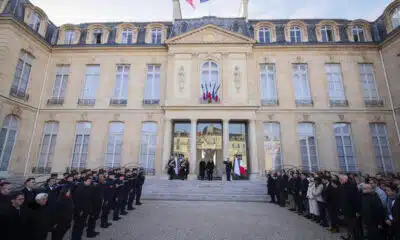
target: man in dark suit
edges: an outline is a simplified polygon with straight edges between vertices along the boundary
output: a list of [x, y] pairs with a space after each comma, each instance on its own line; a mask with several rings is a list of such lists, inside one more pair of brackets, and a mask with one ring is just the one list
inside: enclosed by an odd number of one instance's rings
[[29, 208], [32, 209], [35, 207], [36, 203], [35, 199], [36, 195], [36, 193], [34, 189], [35, 183], [35, 179], [33, 178], [28, 178], [24, 183], [24, 188], [22, 191], [24, 194], [25, 199], [24, 201], [24, 205]]
[[200, 178], [202, 180], [204, 180], [205, 177], [206, 163], [204, 160], [205, 159], [201, 159], [199, 166]]
[[228, 157], [226, 161], [224, 161], [226, 173], [227, 181], [230, 181], [231, 179], [231, 173], [233, 166], [231, 160], [230, 162]]
[[213, 177], [214, 164], [210, 159], [207, 163], [206, 167], [207, 171], [208, 180], [211, 181], [212, 181]]

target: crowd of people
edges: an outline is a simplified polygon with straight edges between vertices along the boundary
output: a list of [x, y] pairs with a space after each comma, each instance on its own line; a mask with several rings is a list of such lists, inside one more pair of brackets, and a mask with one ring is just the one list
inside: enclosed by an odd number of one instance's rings
[[107, 171], [101, 169], [98, 171], [84, 170], [80, 172], [73, 171], [65, 174], [60, 181], [57, 174], [52, 175], [43, 186], [37, 187], [34, 178], [26, 179], [22, 190], [13, 188], [12, 184], [5, 179], [0, 179], [0, 226], [2, 226], [1, 240], [46, 240], [51, 233], [51, 240], [58, 240], [67, 239], [66, 234], [71, 227], [71, 240], [80, 240], [86, 227], [86, 238], [93, 238], [100, 234], [96, 230], [96, 222], [100, 217], [100, 228], [107, 228], [112, 225], [109, 220], [109, 215], [112, 210], [112, 220], [117, 221], [121, 219], [120, 215], [127, 215], [129, 210], [134, 210], [133, 204], [142, 205], [140, 200], [145, 177], [142, 169], [131, 169], [124, 168]]
[[344, 239], [359, 240], [363, 239], [374, 240], [400, 240], [400, 180], [399, 176], [394, 176], [386, 177], [379, 175], [372, 177], [368, 175], [364, 176], [356, 174], [344, 174], [336, 175], [327, 171], [315, 173], [308, 173], [296, 171], [271, 172], [267, 174], [267, 181], [268, 193], [271, 198], [271, 203], [275, 203], [282, 207], [288, 206], [290, 210], [299, 214], [317, 223], [335, 233], [340, 231], [340, 227], [345, 229], [345, 234], [340, 238]]

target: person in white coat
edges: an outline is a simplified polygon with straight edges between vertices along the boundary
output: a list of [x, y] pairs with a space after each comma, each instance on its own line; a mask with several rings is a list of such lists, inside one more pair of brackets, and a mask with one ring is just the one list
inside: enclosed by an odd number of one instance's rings
[[312, 220], [315, 221], [318, 219], [319, 215], [318, 206], [316, 198], [313, 195], [314, 190], [315, 192], [315, 185], [314, 178], [312, 175], [309, 179], [309, 184], [307, 192], [307, 196], [309, 204], [309, 210], [311, 217]]

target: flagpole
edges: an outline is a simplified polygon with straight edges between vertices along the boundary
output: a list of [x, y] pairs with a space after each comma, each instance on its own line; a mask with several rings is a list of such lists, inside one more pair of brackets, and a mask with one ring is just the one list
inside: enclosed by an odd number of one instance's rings
[[209, 0], [209, 16], [211, 16], [211, 0]]

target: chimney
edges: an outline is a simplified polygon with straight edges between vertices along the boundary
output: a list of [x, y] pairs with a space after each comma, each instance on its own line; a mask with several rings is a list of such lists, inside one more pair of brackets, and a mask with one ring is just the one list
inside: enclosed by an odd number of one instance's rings
[[241, 18], [245, 18], [247, 22], [248, 20], [248, 4], [249, 0], [241, 0], [240, 9], [240, 16]]
[[182, 15], [181, 10], [180, 1], [178, 0], [172, 0], [173, 2], [173, 21], [177, 20], [178, 19], [182, 19]]

